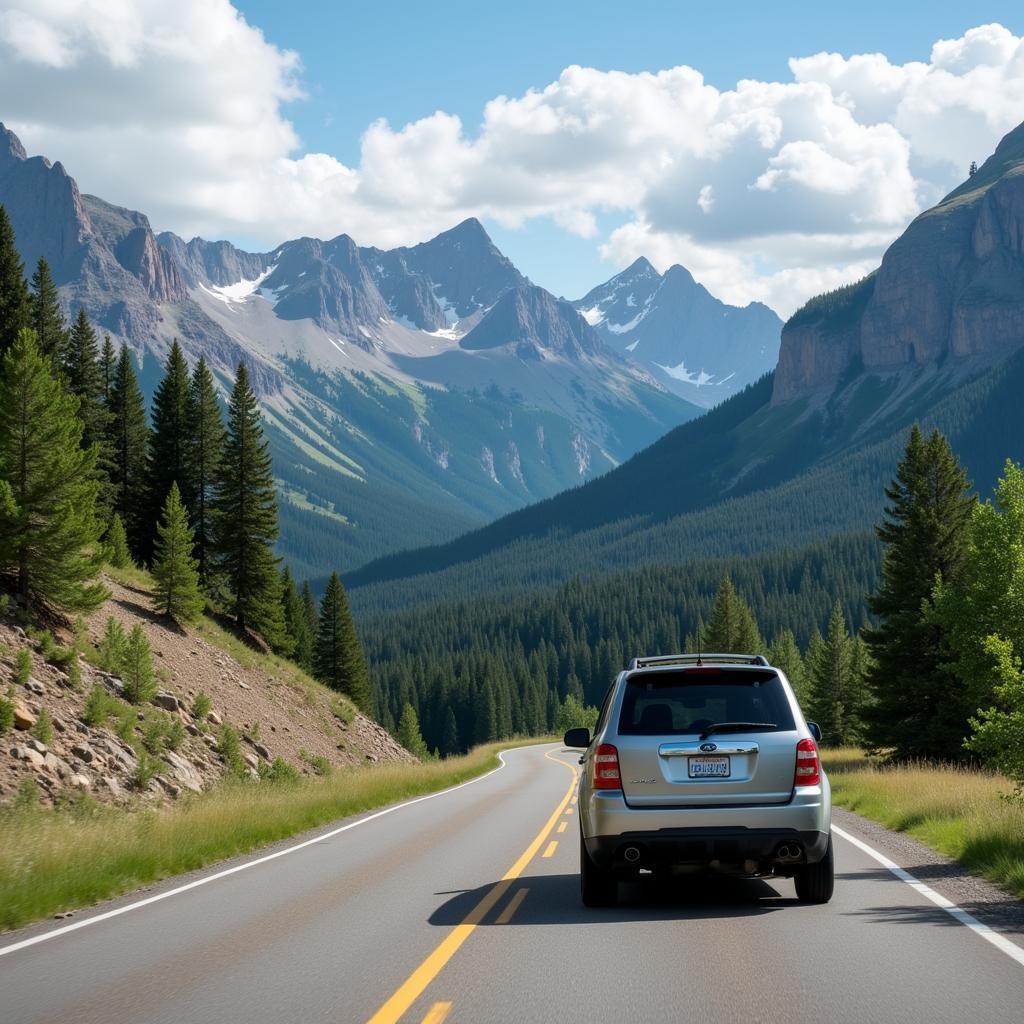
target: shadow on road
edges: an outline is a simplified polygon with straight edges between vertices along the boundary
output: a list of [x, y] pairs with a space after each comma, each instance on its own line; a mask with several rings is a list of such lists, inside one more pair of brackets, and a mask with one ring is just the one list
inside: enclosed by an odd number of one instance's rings
[[[526, 875], [517, 879], [480, 924], [484, 926], [496, 924], [504, 908], [519, 889], [526, 888], [529, 892], [508, 923], [512, 925], [541, 925], [575, 923], [708, 919], [755, 916], [801, 905], [794, 898], [782, 896], [768, 881], [757, 879], [702, 878], [681, 880], [657, 880], [653, 878], [620, 884], [618, 905], [607, 908], [586, 908], [580, 903], [578, 874]], [[430, 915], [429, 924], [446, 927], [460, 924], [492, 887], [492, 883], [487, 885], [455, 894]]]

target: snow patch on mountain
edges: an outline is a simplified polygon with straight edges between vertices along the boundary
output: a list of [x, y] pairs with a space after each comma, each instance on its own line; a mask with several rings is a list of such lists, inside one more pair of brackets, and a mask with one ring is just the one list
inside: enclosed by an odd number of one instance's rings
[[276, 268], [276, 264], [270, 267], [256, 278], [249, 280], [243, 279], [233, 284], [225, 286], [212, 285], [208, 287], [200, 282], [199, 287], [208, 294], [229, 306], [242, 303], [258, 292], [269, 291], [269, 289], [261, 289], [260, 285]]

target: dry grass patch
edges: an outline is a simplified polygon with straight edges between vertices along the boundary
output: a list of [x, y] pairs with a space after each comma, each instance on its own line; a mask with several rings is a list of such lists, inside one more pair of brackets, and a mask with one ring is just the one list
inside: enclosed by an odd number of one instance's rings
[[1024, 802], [1006, 796], [1014, 790], [1011, 781], [994, 773], [962, 767], [925, 764], [888, 765], [853, 747], [823, 751], [823, 759], [832, 784], [834, 802], [897, 831], [903, 831], [941, 853], [958, 860], [970, 870], [1004, 886], [1024, 898]]
[[69, 811], [15, 806], [4, 810], [0, 822], [0, 930], [11, 929], [58, 912], [83, 907], [164, 878], [192, 870], [336, 820], [463, 782], [497, 765], [497, 752], [514, 744], [510, 741], [477, 748], [465, 756], [418, 764], [392, 764], [335, 772], [328, 777], [256, 783], [228, 783], [213, 791], [163, 808], [130, 812], [84, 802]]

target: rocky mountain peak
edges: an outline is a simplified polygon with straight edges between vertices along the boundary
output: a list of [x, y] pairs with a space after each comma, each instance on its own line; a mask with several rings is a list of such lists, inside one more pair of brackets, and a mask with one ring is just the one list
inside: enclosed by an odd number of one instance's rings
[[19, 138], [0, 121], [0, 167], [13, 163], [27, 160], [27, 154]]
[[935, 207], [919, 215], [887, 251], [878, 270], [864, 280], [810, 300], [785, 325], [772, 402], [777, 404], [818, 392], [829, 392], [851, 371], [881, 372], [938, 364], [948, 359], [1001, 358], [1024, 344], [1024, 124], [1008, 134], [981, 168]]

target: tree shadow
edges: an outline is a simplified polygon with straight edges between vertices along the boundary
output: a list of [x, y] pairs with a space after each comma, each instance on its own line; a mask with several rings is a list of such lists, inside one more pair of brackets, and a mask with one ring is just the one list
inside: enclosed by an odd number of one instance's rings
[[[619, 884], [617, 905], [605, 908], [586, 908], [580, 901], [578, 874], [564, 874], [523, 876], [513, 881], [479, 924], [483, 926], [497, 925], [504, 909], [517, 891], [524, 888], [530, 890], [507, 924], [516, 925], [558, 925], [582, 923], [620, 923], [626, 921], [665, 921], [748, 917], [801, 906], [795, 898], [782, 896], [767, 880], [721, 878], [704, 876], [679, 879], [644, 878]], [[462, 922], [497, 883], [489, 883], [474, 889], [457, 892], [430, 915], [429, 924], [450, 928]]]
[[[187, 631], [177, 622], [172, 618], [153, 609], [151, 605], [145, 604], [123, 597], [113, 597], [111, 602], [129, 613], [150, 623], [160, 626], [169, 632], [182, 636], [186, 635]], [[144, 590], [135, 592], [145, 594]]]

